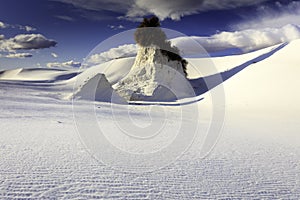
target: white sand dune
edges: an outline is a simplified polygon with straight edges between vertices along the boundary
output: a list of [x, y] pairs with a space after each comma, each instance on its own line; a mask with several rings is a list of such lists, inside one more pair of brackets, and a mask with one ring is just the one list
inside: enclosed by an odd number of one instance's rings
[[[61, 97], [73, 92], [72, 88], [75, 82], [90, 79], [99, 73], [105, 74], [108, 81], [114, 84], [127, 74], [135, 58], [118, 59], [83, 71], [76, 76], [76, 71], [71, 71], [40, 69], [19, 69], [0, 72], [0, 110], [1, 114], [0, 133], [0, 199], [36, 198], [83, 199], [250, 199], [300, 199], [300, 193], [300, 137], [299, 133], [300, 129], [300, 99], [299, 88], [300, 60], [297, 53], [300, 48], [300, 39], [287, 44], [279, 45], [247, 54], [216, 58], [211, 59], [225, 82], [214, 79], [215, 71], [210, 69], [211, 61], [204, 59], [189, 59], [192, 66], [188, 69], [190, 81], [196, 85], [210, 81], [212, 87], [197, 90], [200, 100], [185, 107], [196, 105], [199, 110], [201, 130], [209, 128], [212, 115], [212, 94], [223, 86], [225, 93], [225, 108], [226, 116], [220, 138], [212, 152], [203, 160], [200, 146], [202, 137], [198, 136], [188, 150], [177, 160], [166, 167], [150, 173], [135, 174], [114, 170], [110, 167], [97, 161], [91, 154], [91, 150], [86, 148], [76, 130], [78, 123], [73, 117], [72, 102]], [[131, 119], [143, 124], [149, 121], [148, 105], [116, 105], [105, 102], [92, 102], [92, 110], [99, 121], [98, 125], [106, 135], [107, 139], [115, 145], [127, 144], [119, 147], [129, 151], [143, 152], [151, 148], [152, 141], [145, 141], [139, 149], [129, 148], [131, 144], [125, 137], [115, 138], [118, 128], [115, 122], [126, 126], [126, 117], [129, 112], [133, 114]], [[169, 118], [168, 123], [177, 129], [178, 124], [175, 117], [180, 114], [180, 105], [152, 105], [152, 121], [164, 121], [166, 114]], [[76, 112], [86, 121], [91, 121], [89, 102], [83, 101], [77, 103]], [[153, 149], [165, 144], [162, 136], [157, 144]], [[187, 124], [194, 124], [193, 119], [184, 119]], [[113, 154], [112, 158], [118, 158], [118, 154]], [[193, 117], [193, 112], [189, 110], [189, 114]], [[160, 110], [165, 109], [165, 114]]]
[[26, 81], [34, 81], [39, 82], [37, 81], [43, 82], [41, 81], [48, 82], [52, 82], [66, 80], [71, 78], [77, 75], [77, 70], [70, 70], [56, 69], [38, 68], [34, 68], [28, 69], [18, 68], [20, 69], [16, 69], [4, 71], [0, 72], [0, 80], [5, 80]]

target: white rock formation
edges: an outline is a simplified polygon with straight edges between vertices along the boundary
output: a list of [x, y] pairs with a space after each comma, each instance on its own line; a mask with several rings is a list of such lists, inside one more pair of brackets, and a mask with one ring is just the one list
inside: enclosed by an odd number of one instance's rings
[[113, 86], [117, 93], [121, 96], [127, 100], [145, 100], [166, 101], [179, 99], [181, 98], [193, 96], [193, 91], [189, 83], [185, 77], [182, 65], [180, 61], [175, 61], [169, 60], [169, 58], [161, 53], [160, 49], [153, 45], [149, 47], [144, 47], [140, 46], [136, 57], [135, 62], [127, 76], [126, 76], [116, 84]]
[[89, 78], [83, 82], [77, 82], [78, 87], [76, 87], [77, 89], [78, 90], [74, 92], [73, 98], [77, 99], [81, 99], [93, 101], [110, 102], [116, 102], [120, 103], [125, 102], [119, 95], [115, 93], [111, 85], [108, 81], [104, 74], [97, 73], [94, 77], [90, 78]]

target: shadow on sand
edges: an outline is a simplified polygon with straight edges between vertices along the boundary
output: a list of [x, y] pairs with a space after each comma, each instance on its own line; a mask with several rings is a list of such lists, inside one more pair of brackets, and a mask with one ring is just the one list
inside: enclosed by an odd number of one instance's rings
[[230, 78], [238, 73], [252, 64], [259, 62], [269, 57], [287, 45], [287, 43], [285, 43], [273, 49], [269, 52], [261, 55], [242, 64], [230, 70], [226, 71], [216, 74], [208, 76], [195, 79], [189, 79], [189, 81], [194, 89], [194, 91], [196, 95], [197, 96], [201, 95], [217, 86]]

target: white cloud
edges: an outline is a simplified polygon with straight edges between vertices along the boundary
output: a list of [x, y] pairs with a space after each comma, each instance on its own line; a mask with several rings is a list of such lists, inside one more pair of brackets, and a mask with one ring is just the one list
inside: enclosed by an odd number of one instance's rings
[[260, 14], [256, 15], [256, 17], [252, 18], [249, 19], [249, 16], [246, 16], [246, 20], [244, 22], [233, 25], [232, 28], [235, 30], [253, 29], [270, 28], [279, 28], [287, 24], [292, 24], [300, 26], [300, 2], [298, 1], [292, 1], [287, 5], [283, 5], [277, 1], [276, 5], [276, 9], [267, 7], [261, 7], [259, 11]]
[[55, 58], [59, 57], [58, 56], [56, 53], [52, 52], [51, 55]]
[[154, 14], [161, 19], [171, 18], [173, 20], [178, 20], [182, 17], [188, 15], [194, 14], [205, 11], [214, 10], [223, 10], [252, 5], [254, 5], [265, 1], [267, 0], [242, 0], [244, 1], [238, 0], [201, 0], [203, 1], [195, 0], [178, 0], [174, 1], [164, 0], [151, 0], [153, 1], [145, 0], [136, 0], [134, 6], [130, 8], [126, 15], [128, 17], [138, 17], [143, 16], [149, 14]]
[[114, 30], [122, 29], [126, 28], [122, 25], [118, 25], [118, 26], [113, 25], [109, 25], [108, 27]]
[[36, 29], [36, 28], [29, 26], [25, 26], [23, 27], [25, 31], [26, 30], [28, 32], [35, 31]]
[[0, 21], [0, 28], [6, 28], [7, 27], [6, 24]]
[[27, 58], [32, 57], [32, 54], [28, 53], [11, 53], [13, 54], [1, 55], [0, 56], [0, 57], [11, 58]]
[[74, 68], [72, 67], [78, 68], [82, 65], [81, 64], [80, 62], [75, 62], [77, 61], [70, 60], [70, 61], [59, 63], [61, 62], [57, 62], [47, 63], [47, 67], [52, 68]]
[[21, 30], [25, 30], [27, 32], [35, 31], [36, 29], [36, 28], [26, 25], [25, 26], [17, 24], [15, 25], [5, 23], [0, 21], [0, 28], [16, 28]]
[[6, 37], [4, 35], [0, 35], [0, 40], [2, 40]]
[[[275, 45], [280, 43], [289, 42], [296, 39], [300, 39], [300, 27], [293, 25], [286, 25], [280, 28], [269, 28], [254, 30], [256, 29], [250, 29], [241, 31], [229, 32], [221, 32], [217, 34], [207, 37], [192, 36], [180, 37], [171, 39], [172, 44], [179, 48], [183, 56], [191, 55], [200, 54], [204, 53], [202, 47], [209, 53], [228, 50], [234, 48], [238, 48], [245, 52], [256, 50]], [[86, 61], [88, 65], [94, 64], [98, 64], [119, 58], [135, 56], [137, 52], [137, 45], [133, 44], [126, 44], [116, 48], [112, 48], [108, 51], [97, 54], [92, 55], [88, 57]]]
[[126, 12], [129, 6], [130, 8], [133, 3], [134, 3], [134, 0], [129, 0], [125, 1], [119, 0], [100, 0], [102, 1], [96, 0], [88, 0], [90, 1], [82, 0], [56, 0], [58, 1], [71, 4], [76, 7], [77, 7], [89, 10], [97, 11], [104, 10], [117, 12], [119, 13]]
[[[200, 44], [209, 52], [215, 52], [233, 48], [238, 48], [246, 52], [256, 50], [270, 46], [285, 42], [289, 42], [296, 39], [300, 39], [300, 27], [293, 25], [285, 25], [284, 27], [278, 28], [252, 29], [245, 30], [232, 32], [223, 32], [213, 35], [210, 37], [191, 37]], [[191, 44], [190, 44], [185, 41], [189, 41], [188, 38], [180, 38], [173, 40], [173, 44], [177, 46], [181, 50], [183, 50], [185, 54], [189, 54], [198, 53], [195, 51], [200, 51], [197, 48], [193, 49]], [[198, 47], [195, 44], [194, 47]]]
[[130, 0], [126, 1], [120, 0], [88, 0], [90, 1], [82, 0], [56, 0], [58, 1], [71, 4], [77, 7], [82, 8], [87, 10], [98, 11], [106, 10], [107, 11], [111, 11], [122, 14], [121, 18], [126, 18], [130, 19], [139, 18], [149, 14], [153, 14], [157, 15], [161, 19], [170, 18], [174, 20], [179, 20], [182, 16], [189, 15], [197, 13], [204, 11], [213, 10], [220, 10], [229, 9], [246, 6], [255, 5], [267, 1], [267, 0], [206, 0], [178, 0], [174, 1], [166, 0]]
[[94, 54], [87, 58], [86, 62], [88, 63], [86, 64], [98, 64], [109, 61], [115, 59], [126, 57], [135, 56], [137, 52], [137, 45], [133, 44], [125, 44], [127, 45], [122, 45], [116, 48], [112, 48], [109, 50], [108, 51], [97, 54]]
[[0, 40], [0, 51], [9, 51], [22, 50], [39, 49], [48, 48], [56, 45], [57, 43], [56, 41], [48, 39], [44, 36], [40, 34], [19, 34], [21, 35], [16, 35], [15, 37], [7, 39], [4, 39]]
[[66, 21], [70, 21], [70, 22], [75, 20], [72, 18], [73, 17], [62, 15], [55, 15], [57, 16], [53, 16], [59, 19], [65, 20]]

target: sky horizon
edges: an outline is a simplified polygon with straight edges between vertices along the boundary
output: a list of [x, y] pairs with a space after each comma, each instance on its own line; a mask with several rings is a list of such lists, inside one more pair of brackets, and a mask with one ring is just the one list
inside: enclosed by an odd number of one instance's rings
[[274, 44], [300, 38], [300, 17], [300, 1], [294, 0], [247, 0], [243, 1], [233, 0], [205, 0], [201, 1], [191, 0], [180, 0], [175, 2], [152, 0], [154, 1], [138, 0], [121, 1], [117, 0], [91, 0], [87, 1], [81, 0], [29, 0], [25, 1], [11, 0], [0, 0], [0, 70], [23, 67], [27, 67], [79, 66], [88, 53], [101, 42], [114, 35], [137, 27], [143, 18], [155, 15], [160, 18], [162, 27], [178, 31], [188, 36], [196, 36], [207, 47], [220, 45], [225, 50], [233, 46], [241, 49], [245, 52], [265, 47]]

